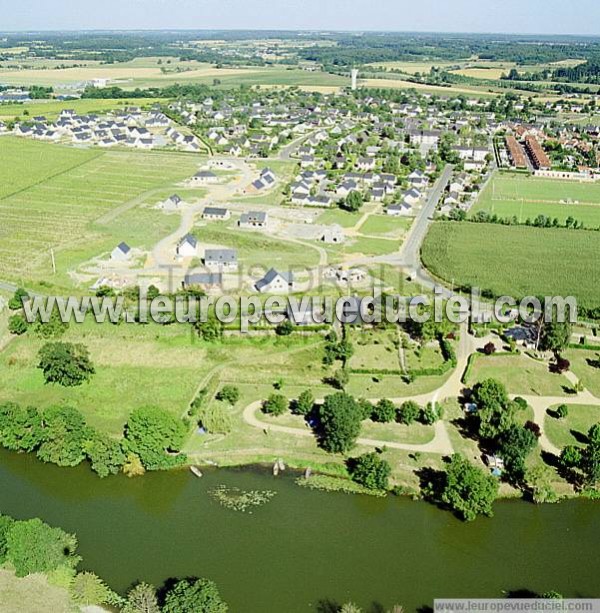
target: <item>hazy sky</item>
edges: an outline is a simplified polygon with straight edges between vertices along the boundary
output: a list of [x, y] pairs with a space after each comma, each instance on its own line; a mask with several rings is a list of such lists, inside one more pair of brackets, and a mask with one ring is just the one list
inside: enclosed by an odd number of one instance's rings
[[479, 32], [549, 33], [566, 34], [600, 34], [600, 0], [594, 0], [103, 0], [0, 0], [0, 30], [117, 29], [308, 29]]

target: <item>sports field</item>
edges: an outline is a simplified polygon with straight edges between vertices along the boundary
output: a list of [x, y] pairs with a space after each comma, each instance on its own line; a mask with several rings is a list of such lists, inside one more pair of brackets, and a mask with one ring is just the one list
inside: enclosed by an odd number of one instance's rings
[[600, 235], [594, 231], [558, 229], [543, 229], [524, 226], [508, 226], [459, 222], [435, 222], [425, 238], [421, 254], [424, 265], [436, 276], [449, 283], [453, 281], [455, 286], [473, 286], [490, 291], [495, 295], [508, 295], [518, 298], [531, 295], [542, 296], [575, 296], [582, 306], [600, 306], [600, 287], [598, 283], [597, 262], [600, 257]]
[[[27, 280], [62, 285], [66, 283], [66, 273], [83, 260], [109, 249], [114, 241], [131, 241], [131, 246], [146, 246], [163, 223], [174, 223], [157, 211], [132, 209], [122, 218], [117, 218], [108, 224], [94, 224], [105, 214], [135, 200], [143, 201], [144, 194], [153, 195], [156, 190], [169, 187], [193, 173], [201, 160], [198, 156], [170, 153], [86, 150], [34, 142], [3, 136], [0, 151], [0, 236], [0, 279]], [[54, 249], [58, 268], [56, 277], [52, 275], [50, 249]]]
[[600, 182], [591, 183], [576, 181], [547, 179], [517, 174], [499, 173], [490, 181], [472, 209], [472, 214], [482, 210], [503, 217], [515, 217], [523, 224], [528, 218], [532, 220], [540, 214], [552, 218], [558, 218], [561, 223], [570, 217], [582, 222], [586, 227], [595, 228], [600, 227]]

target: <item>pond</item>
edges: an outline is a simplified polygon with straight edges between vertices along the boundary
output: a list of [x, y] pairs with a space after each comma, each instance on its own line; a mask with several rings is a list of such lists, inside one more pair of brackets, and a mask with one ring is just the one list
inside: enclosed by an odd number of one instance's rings
[[[600, 597], [600, 505], [584, 499], [539, 507], [519, 501], [500, 501], [495, 506], [495, 517], [466, 524], [426, 503], [390, 496], [386, 499], [313, 491], [297, 486], [288, 470], [276, 478], [264, 469], [208, 470], [201, 479], [186, 471], [149, 474], [141, 478], [112, 477], [101, 480], [85, 466], [69, 469], [42, 464], [32, 456], [0, 451], [0, 511], [21, 519], [35, 516], [77, 534], [84, 568], [93, 570], [121, 593], [139, 579], [159, 585], [169, 577], [202, 576], [215, 580], [233, 612], [254, 613], [324, 611], [323, 603], [354, 601], [369, 611], [399, 603], [408, 611], [432, 604], [433, 597], [501, 597], [510, 590], [558, 590], [566, 596]], [[226, 509], [206, 492], [219, 485], [251, 490], [274, 490], [277, 495], [250, 514]]]

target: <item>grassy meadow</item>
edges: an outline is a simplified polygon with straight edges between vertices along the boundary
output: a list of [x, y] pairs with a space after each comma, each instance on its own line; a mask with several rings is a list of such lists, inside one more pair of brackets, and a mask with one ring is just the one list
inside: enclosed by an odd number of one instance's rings
[[495, 295], [509, 295], [518, 299], [528, 295], [559, 296], [575, 296], [581, 305], [589, 306], [600, 305], [600, 289], [595, 281], [596, 277], [595, 267], [600, 255], [600, 235], [594, 231], [558, 229], [545, 229], [522, 226], [506, 226], [491, 224], [436, 222], [431, 227], [424, 241], [421, 253], [424, 265], [436, 276], [449, 283], [453, 280], [455, 286], [472, 286], [491, 291]]

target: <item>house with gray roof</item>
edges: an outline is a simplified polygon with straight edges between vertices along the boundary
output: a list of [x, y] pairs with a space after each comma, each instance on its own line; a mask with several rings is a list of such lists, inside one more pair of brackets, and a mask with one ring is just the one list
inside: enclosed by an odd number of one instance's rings
[[240, 228], [251, 229], [265, 229], [268, 225], [268, 216], [267, 212], [259, 211], [250, 212], [244, 213], [240, 216], [239, 225]]
[[181, 257], [192, 257], [197, 256], [197, 240], [193, 235], [187, 234], [181, 239], [177, 245], [176, 250], [176, 254]]
[[212, 272], [233, 272], [237, 270], [238, 266], [237, 252], [233, 249], [206, 249], [204, 256], [204, 264], [206, 268]]
[[256, 282], [255, 287], [258, 292], [265, 293], [286, 293], [292, 291], [294, 286], [293, 274], [290, 272], [279, 272], [272, 268], [266, 274], [262, 279]]
[[131, 255], [131, 248], [125, 242], [121, 242], [117, 247], [115, 247], [111, 253], [110, 258], [113, 261], [126, 261], [130, 259]]

